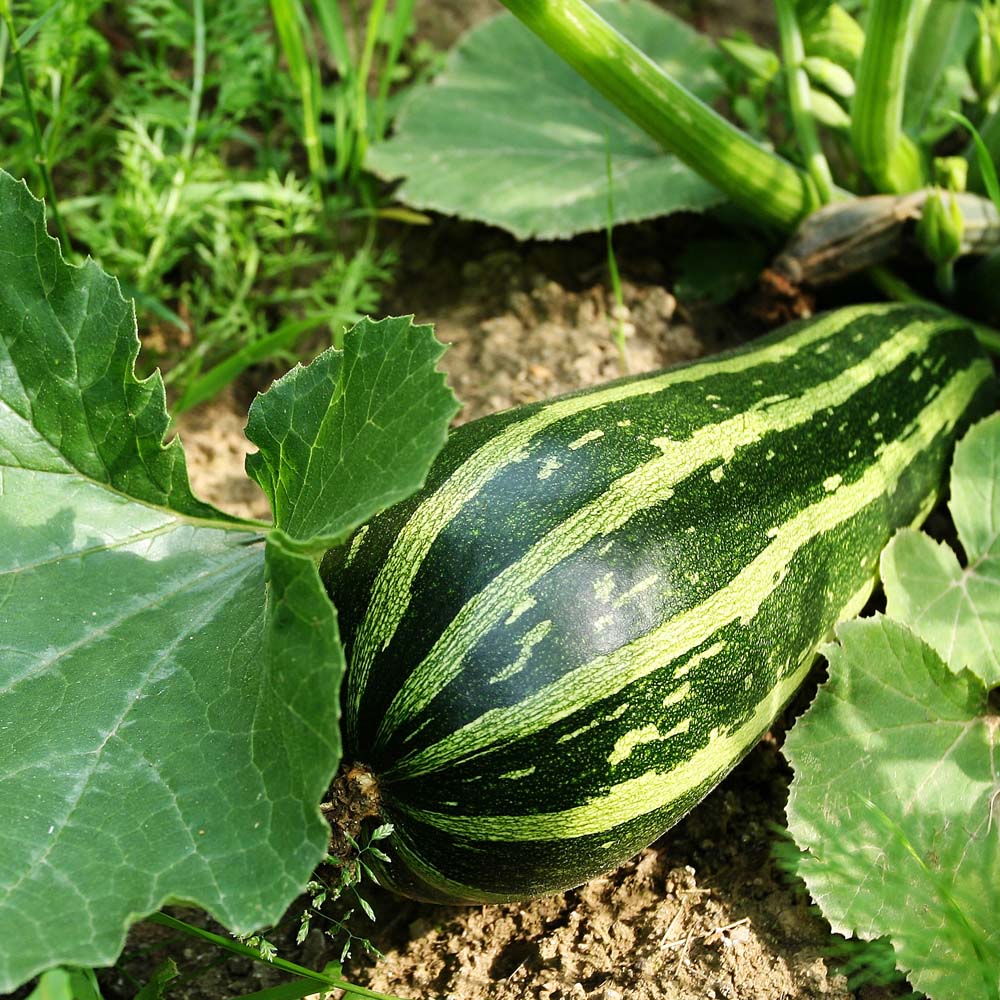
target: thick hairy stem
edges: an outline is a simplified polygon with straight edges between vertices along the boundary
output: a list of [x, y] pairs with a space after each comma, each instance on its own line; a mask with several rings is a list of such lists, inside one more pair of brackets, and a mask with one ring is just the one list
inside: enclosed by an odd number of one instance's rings
[[880, 191], [901, 192], [920, 188], [925, 182], [925, 173], [918, 147], [902, 130], [904, 95], [911, 38], [916, 12], [914, 0], [872, 0], [866, 25], [866, 39], [856, 78], [857, 88], [852, 110], [852, 141], [862, 168]]
[[759, 144], [691, 93], [607, 23], [583, 0], [502, 0], [509, 9], [585, 79], [658, 142], [762, 222], [788, 230], [820, 203], [810, 176]]

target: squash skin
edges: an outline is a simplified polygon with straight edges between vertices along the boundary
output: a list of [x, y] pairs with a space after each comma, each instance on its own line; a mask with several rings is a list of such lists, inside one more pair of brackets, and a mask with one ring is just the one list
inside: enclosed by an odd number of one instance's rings
[[872, 588], [880, 552], [896, 528], [920, 521], [935, 500], [956, 438], [996, 402], [991, 366], [960, 321], [912, 306], [854, 307], [788, 327], [735, 352], [484, 418], [454, 430], [419, 494], [377, 517], [324, 559], [321, 572], [338, 611], [349, 664], [345, 689], [345, 759], [366, 764], [378, 778], [384, 819], [395, 826], [379, 881], [415, 899], [470, 903], [526, 899], [575, 886], [620, 864], [664, 832], [711, 790], [753, 746], [801, 683], [820, 645], [837, 621], [857, 614]]

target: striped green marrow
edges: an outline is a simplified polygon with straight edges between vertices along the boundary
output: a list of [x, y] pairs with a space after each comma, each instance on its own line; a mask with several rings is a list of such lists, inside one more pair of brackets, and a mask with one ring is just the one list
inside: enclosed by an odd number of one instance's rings
[[349, 661], [344, 702], [345, 758], [368, 766], [378, 782], [384, 817], [395, 825], [383, 881], [405, 894], [424, 899], [475, 902], [522, 899], [571, 887], [616, 866], [663, 833], [721, 780], [756, 742], [795, 691], [834, 623], [861, 610], [873, 586], [880, 552], [895, 529], [921, 520], [933, 504], [956, 436], [995, 402], [991, 366], [960, 321], [929, 310], [889, 305], [850, 308], [784, 329], [736, 352], [488, 417], [455, 430], [419, 495], [377, 517], [324, 560], [322, 572], [338, 610]]

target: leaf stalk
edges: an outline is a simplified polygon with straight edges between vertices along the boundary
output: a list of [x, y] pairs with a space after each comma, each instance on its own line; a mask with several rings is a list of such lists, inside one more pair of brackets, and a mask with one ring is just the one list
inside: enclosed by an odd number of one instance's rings
[[852, 142], [863, 170], [880, 191], [901, 192], [918, 189], [926, 183], [926, 172], [918, 147], [902, 128], [905, 87], [912, 32], [917, 13], [913, 0], [872, 0], [867, 18], [865, 42], [857, 72], [855, 97], [852, 109]]
[[775, 8], [778, 24], [783, 61], [787, 78], [789, 102], [797, 140], [808, 170], [822, 202], [827, 203], [835, 197], [835, 186], [830, 166], [822, 149], [812, 108], [812, 98], [809, 78], [804, 68], [805, 50], [793, 0], [775, 0]]

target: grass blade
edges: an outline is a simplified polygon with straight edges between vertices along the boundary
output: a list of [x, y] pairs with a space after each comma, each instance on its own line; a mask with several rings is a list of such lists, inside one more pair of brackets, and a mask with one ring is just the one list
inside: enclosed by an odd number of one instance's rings
[[1000, 184], [995, 166], [989, 150], [983, 138], [972, 122], [965, 116], [957, 112], [950, 112], [950, 117], [960, 124], [970, 133], [976, 152], [977, 160], [983, 183], [991, 200], [1000, 212]]
[[976, 32], [977, 24], [973, 6], [960, 0], [935, 0], [929, 3], [925, 2], [907, 73], [903, 114], [903, 127], [913, 135], [918, 135], [930, 123], [928, 119], [945, 73], [950, 67], [961, 64]]
[[0, 17], [5, 25], [10, 52], [13, 58], [21, 90], [25, 111], [30, 123], [36, 152], [36, 160], [42, 180], [48, 205], [48, 211], [55, 226], [63, 252], [68, 257], [72, 257], [72, 248], [68, 234], [58, 209], [58, 203], [42, 137], [39, 121], [35, 108], [19, 37], [16, 31], [10, 4], [10, 0], [0, 0]]
[[338, 73], [343, 80], [350, 80], [353, 76], [353, 65], [346, 27], [337, 0], [315, 0], [314, 6], [326, 44], [332, 56]]
[[317, 67], [307, 48], [308, 22], [299, 0], [270, 0], [274, 22], [291, 76], [299, 91], [303, 122], [303, 140], [311, 175], [319, 192], [326, 176], [324, 155], [319, 133], [319, 83]]
[[414, 7], [414, 0], [397, 0], [392, 17], [391, 30], [384, 62], [381, 70], [378, 90], [373, 117], [373, 131], [376, 141], [385, 137], [388, 125], [387, 104], [394, 71], [399, 61], [403, 46], [413, 27]]
[[48, 9], [31, 23], [27, 28], [22, 31], [17, 40], [20, 48], [24, 49], [44, 26], [65, 4], [66, 0], [55, 0]]

